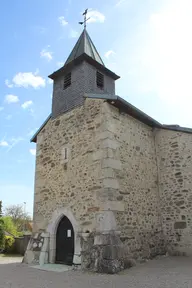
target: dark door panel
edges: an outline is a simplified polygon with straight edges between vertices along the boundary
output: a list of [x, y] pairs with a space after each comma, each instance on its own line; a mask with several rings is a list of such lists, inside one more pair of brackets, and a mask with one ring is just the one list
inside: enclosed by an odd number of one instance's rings
[[56, 240], [56, 263], [61, 263], [69, 265], [72, 265], [73, 263], [74, 247], [74, 232], [72, 224], [66, 216], [64, 216], [61, 220], [59, 224], [57, 229]]

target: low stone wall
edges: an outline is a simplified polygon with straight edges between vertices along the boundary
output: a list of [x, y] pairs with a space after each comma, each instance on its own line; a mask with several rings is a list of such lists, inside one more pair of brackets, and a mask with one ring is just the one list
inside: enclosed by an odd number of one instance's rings
[[19, 254], [24, 255], [28, 245], [29, 241], [31, 237], [31, 235], [25, 235], [22, 237], [15, 237], [14, 250], [15, 253]]

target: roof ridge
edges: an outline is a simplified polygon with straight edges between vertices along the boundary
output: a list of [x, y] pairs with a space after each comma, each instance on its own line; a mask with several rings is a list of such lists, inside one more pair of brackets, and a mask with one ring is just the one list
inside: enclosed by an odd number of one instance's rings
[[[89, 42], [90, 49], [92, 53], [92, 57], [95, 61], [96, 60], [94, 54], [93, 50], [92, 45], [91, 46]], [[86, 36], [91, 43], [91, 40], [89, 36], [89, 35], [85, 29]], [[84, 46], [84, 48], [85, 48], [85, 47]]]

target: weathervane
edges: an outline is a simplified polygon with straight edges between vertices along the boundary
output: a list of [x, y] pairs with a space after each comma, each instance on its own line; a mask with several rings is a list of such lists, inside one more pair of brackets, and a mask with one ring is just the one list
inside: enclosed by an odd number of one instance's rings
[[79, 22], [80, 25], [83, 25], [84, 23], [84, 29], [86, 29], [86, 24], [87, 22], [90, 18], [91, 17], [87, 18], [87, 14], [88, 10], [87, 8], [82, 15], [84, 16], [84, 21], [83, 22]]

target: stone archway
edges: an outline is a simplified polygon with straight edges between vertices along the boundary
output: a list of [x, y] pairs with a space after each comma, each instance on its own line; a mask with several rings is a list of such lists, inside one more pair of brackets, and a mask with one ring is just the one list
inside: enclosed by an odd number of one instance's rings
[[74, 250], [73, 263], [76, 264], [81, 264], [81, 251], [80, 238], [78, 234], [80, 232], [80, 228], [78, 223], [75, 218], [70, 208], [62, 208], [58, 209], [54, 212], [47, 228], [47, 233], [48, 231], [50, 236], [49, 253], [49, 263], [55, 263], [56, 257], [56, 235], [58, 226], [62, 218], [65, 216], [68, 218], [71, 223], [73, 227], [74, 233]]

